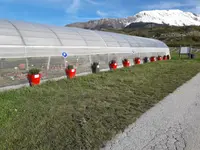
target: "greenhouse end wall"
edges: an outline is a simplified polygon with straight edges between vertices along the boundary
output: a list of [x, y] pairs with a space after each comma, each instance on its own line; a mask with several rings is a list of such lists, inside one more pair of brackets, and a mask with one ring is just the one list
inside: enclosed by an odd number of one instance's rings
[[148, 53], [114, 53], [86, 55], [75, 55], [67, 57], [66, 59], [61, 56], [52, 56], [34, 57], [12, 58], [0, 58], [0, 87], [4, 87], [9, 86], [23, 84], [28, 83], [27, 78], [27, 73], [28, 69], [34, 68], [38, 68], [41, 69], [42, 76], [42, 80], [51, 79], [60, 77], [65, 76], [65, 71], [64, 71], [67, 64], [71, 64], [75, 66], [77, 69], [77, 74], [84, 73], [91, 73], [91, 64], [94, 62], [100, 62], [100, 68], [101, 70], [105, 69], [109, 69], [109, 61], [113, 60], [113, 59], [117, 60], [119, 66], [122, 66], [122, 61], [124, 58], [128, 58], [133, 66], [133, 60], [135, 57], [139, 57], [142, 59], [145, 57], [157, 56], [160, 55], [162, 56], [168, 54], [165, 52], [150, 52]]

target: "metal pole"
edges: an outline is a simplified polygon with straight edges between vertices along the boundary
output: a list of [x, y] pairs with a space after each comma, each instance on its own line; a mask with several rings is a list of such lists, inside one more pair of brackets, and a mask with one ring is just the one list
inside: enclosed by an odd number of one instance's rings
[[27, 47], [25, 45], [25, 51], [26, 63], [26, 70], [29, 70], [29, 64], [27, 56]]
[[50, 66], [51, 55], [50, 57], [49, 55], [48, 59], [47, 70], [49, 70]]
[[65, 56], [64, 58], [64, 63], [65, 69], [67, 67], [66, 60]]
[[26, 58], [26, 66], [27, 64], [26, 68], [28, 69], [25, 70], [29, 70], [28, 58]]
[[90, 54], [89, 57], [90, 64], [92, 64], [92, 59]]

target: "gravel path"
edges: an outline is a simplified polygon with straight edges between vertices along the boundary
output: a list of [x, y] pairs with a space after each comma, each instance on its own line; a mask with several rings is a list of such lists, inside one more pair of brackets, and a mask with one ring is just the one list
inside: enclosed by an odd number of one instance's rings
[[102, 150], [200, 150], [200, 72], [199, 74], [179, 88], [174, 92], [168, 96], [154, 107], [141, 116], [136, 122], [131, 125], [122, 133], [116, 136], [113, 140], [108, 142]]

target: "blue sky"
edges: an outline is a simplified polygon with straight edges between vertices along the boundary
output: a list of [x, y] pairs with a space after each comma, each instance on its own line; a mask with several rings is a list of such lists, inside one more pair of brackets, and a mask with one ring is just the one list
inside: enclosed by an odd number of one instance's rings
[[163, 0], [164, 1], [156, 0], [0, 0], [0, 18], [5, 19], [17, 20], [21, 20], [42, 23], [48, 24], [52, 24], [62, 26], [69, 23], [76, 22], [80, 22], [97, 19], [104, 18], [119, 18], [124, 17], [131, 16], [143, 10], [162, 9], [180, 9], [184, 11], [189, 11], [200, 14], [200, 0], [175, 0], [171, 1]]

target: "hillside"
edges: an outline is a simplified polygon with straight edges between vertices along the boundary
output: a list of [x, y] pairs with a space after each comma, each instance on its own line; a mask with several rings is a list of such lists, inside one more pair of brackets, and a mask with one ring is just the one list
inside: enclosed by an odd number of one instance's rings
[[184, 46], [184, 45], [187, 46], [191, 45], [193, 46], [200, 47], [200, 27], [196, 26], [174, 27], [176, 26], [157, 26], [154, 24], [150, 25], [150, 24], [147, 26], [143, 25], [141, 28], [141, 26], [137, 27], [131, 25], [123, 29], [118, 29], [120, 30], [114, 29], [104, 29], [103, 31], [115, 32], [124, 34], [140, 36], [145, 37], [154, 38], [160, 40], [164, 42], [169, 46], [172, 47], [176, 47], [181, 45]]

